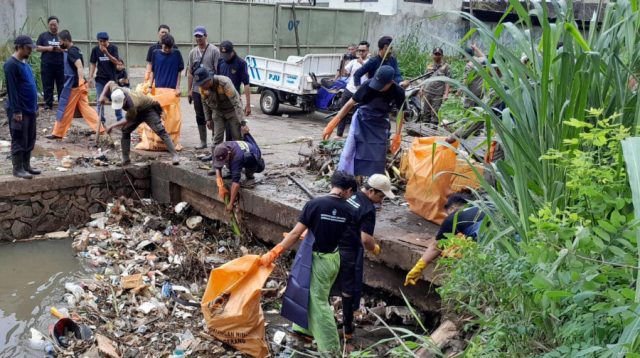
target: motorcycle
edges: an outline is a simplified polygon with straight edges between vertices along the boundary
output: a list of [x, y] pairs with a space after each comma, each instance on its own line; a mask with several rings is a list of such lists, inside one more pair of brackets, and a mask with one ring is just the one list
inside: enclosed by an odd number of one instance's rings
[[420, 97], [420, 87], [419, 86], [415, 87], [408, 87], [405, 91], [405, 97], [404, 118], [406, 122], [414, 123], [420, 121], [422, 115], [422, 111]]

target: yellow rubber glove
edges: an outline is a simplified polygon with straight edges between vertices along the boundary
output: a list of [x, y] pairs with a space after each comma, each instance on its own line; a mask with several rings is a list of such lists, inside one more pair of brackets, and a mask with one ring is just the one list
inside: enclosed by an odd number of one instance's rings
[[224, 185], [223, 179], [221, 177], [217, 177], [216, 180], [218, 191], [218, 199], [219, 199], [224, 202], [225, 198], [228, 193], [228, 191]]
[[381, 248], [379, 244], [375, 244], [374, 248], [371, 252], [374, 254], [372, 255], [378, 256], [380, 254], [381, 250]]
[[261, 256], [260, 259], [260, 265], [264, 266], [268, 266], [272, 264], [280, 255], [284, 250], [284, 247], [280, 244], [278, 244], [271, 250], [267, 253]]
[[404, 281], [404, 286], [413, 285], [415, 285], [420, 278], [421, 278], [423, 270], [427, 267], [427, 263], [421, 259], [415, 264], [415, 265], [409, 272], [406, 276], [405, 283]]

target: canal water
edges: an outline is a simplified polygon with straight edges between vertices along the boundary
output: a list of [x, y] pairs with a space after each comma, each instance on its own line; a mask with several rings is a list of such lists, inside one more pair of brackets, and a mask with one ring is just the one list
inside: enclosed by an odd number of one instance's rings
[[48, 326], [57, 321], [49, 312], [50, 306], [63, 307], [64, 282], [74, 281], [74, 274], [80, 273], [83, 269], [71, 246], [71, 240], [59, 240], [57, 241], [37, 241], [0, 244], [0, 358], [29, 357], [43, 357], [45, 351], [41, 348], [37, 350], [30, 348], [29, 340], [31, 336], [30, 329], [34, 328], [48, 336]]

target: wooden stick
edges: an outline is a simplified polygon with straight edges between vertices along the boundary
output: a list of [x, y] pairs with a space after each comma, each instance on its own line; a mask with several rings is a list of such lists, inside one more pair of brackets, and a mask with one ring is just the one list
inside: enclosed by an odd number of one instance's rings
[[314, 193], [303, 184], [295, 178], [289, 174], [287, 174], [287, 177], [295, 183], [298, 187], [304, 191], [307, 196], [309, 196], [310, 199], [314, 199], [316, 197]]

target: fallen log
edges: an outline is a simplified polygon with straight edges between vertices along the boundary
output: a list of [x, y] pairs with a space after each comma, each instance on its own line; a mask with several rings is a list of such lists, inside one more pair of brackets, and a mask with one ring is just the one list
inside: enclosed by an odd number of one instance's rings
[[[446, 320], [432, 333], [430, 337], [434, 345], [440, 350], [445, 347], [452, 339], [458, 335], [458, 330], [455, 324], [451, 320]], [[427, 347], [423, 347], [418, 350], [415, 354], [420, 358], [429, 358], [436, 357], [432, 350]]]

